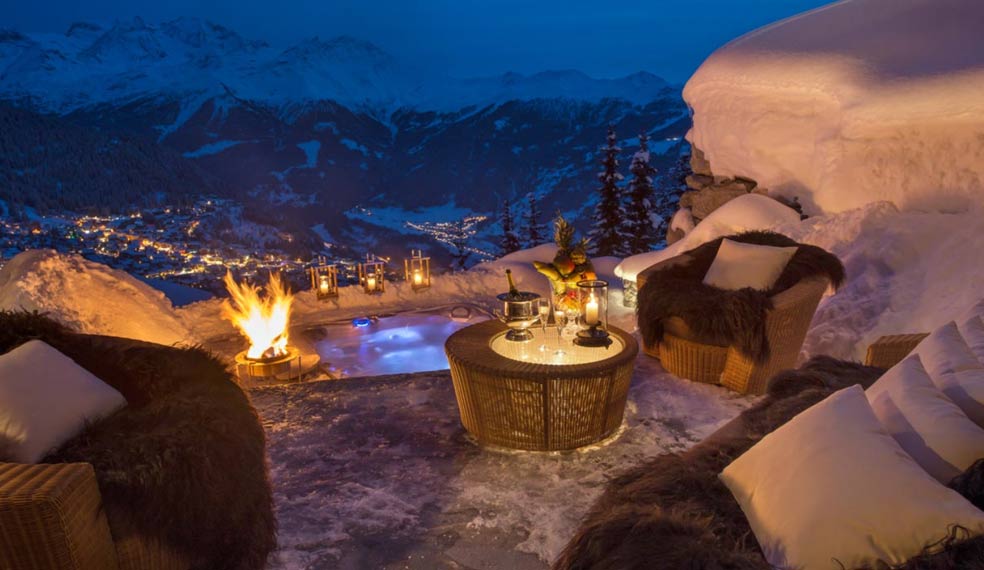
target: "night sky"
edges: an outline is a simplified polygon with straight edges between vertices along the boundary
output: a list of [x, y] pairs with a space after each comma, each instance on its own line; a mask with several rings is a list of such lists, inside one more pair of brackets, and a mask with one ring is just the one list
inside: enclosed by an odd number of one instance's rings
[[6, 2], [1, 26], [27, 31], [64, 32], [73, 21], [85, 20], [109, 24], [115, 19], [140, 16], [151, 23], [180, 16], [197, 16], [225, 25], [252, 39], [264, 39], [275, 45], [286, 45], [314, 35], [326, 38], [342, 34], [367, 39], [406, 61], [433, 66], [458, 76], [490, 75], [510, 71], [527, 73], [551, 69], [578, 69], [596, 77], [614, 77], [646, 69], [677, 83], [685, 80], [711, 51], [734, 37], [768, 23], [828, 3], [820, 0], [661, 0], [605, 2], [582, 0], [286, 0], [275, 1], [179, 0], [144, 2], [129, 0], [48, 0], [32, 2]]

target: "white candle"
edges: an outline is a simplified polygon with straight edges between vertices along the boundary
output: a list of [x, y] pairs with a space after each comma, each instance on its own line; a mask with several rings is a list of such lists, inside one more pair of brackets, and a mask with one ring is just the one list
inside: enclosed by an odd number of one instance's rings
[[321, 293], [328, 293], [329, 289], [329, 285], [328, 278], [325, 276], [321, 276], [320, 279], [320, 289]]
[[420, 271], [421, 270], [414, 270], [413, 275], [413, 281], [415, 285], [421, 285], [422, 283], [422, 275]]
[[585, 306], [585, 321], [590, 326], [596, 326], [599, 322], [599, 306], [598, 301], [594, 295], [592, 294]]
[[374, 276], [368, 276], [367, 279], [367, 289], [371, 291], [375, 290], [376, 286], [376, 277]]

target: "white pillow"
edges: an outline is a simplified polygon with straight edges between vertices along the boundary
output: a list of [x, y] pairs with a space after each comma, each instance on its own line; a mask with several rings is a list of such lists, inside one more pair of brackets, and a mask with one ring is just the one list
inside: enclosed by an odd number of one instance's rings
[[36, 463], [48, 453], [81, 431], [87, 421], [94, 421], [107, 415], [126, 404], [124, 397], [116, 390], [99, 379], [51, 346], [39, 340], [32, 340], [1, 356], [0, 361], [0, 448], [6, 456], [0, 459], [20, 463]]
[[931, 377], [935, 385], [955, 404], [960, 408], [967, 417], [977, 425], [984, 428], [984, 369], [974, 369], [944, 374]]
[[930, 375], [934, 377], [939, 375], [973, 369], [979, 369], [984, 367], [971, 350], [961, 334], [955, 322], [951, 321], [935, 330], [926, 338], [919, 343], [914, 352], [920, 355], [923, 365]]
[[981, 363], [984, 364], [984, 319], [980, 316], [975, 315], [961, 321], [958, 326], [960, 332], [970, 349]]
[[704, 284], [728, 290], [736, 290], [749, 287], [761, 291], [769, 290], [779, 278], [791, 258], [797, 251], [798, 247], [776, 247], [741, 243], [727, 239], [723, 239], [715, 258], [703, 279]]
[[891, 369], [865, 392], [876, 416], [888, 432], [915, 461], [940, 482], [946, 484], [984, 456], [984, 430], [976, 424], [936, 386], [923, 367], [918, 355], [911, 355]]
[[950, 526], [960, 524], [974, 535], [984, 532], [984, 514], [959, 494], [940, 484], [915, 463], [885, 430], [875, 416], [860, 385], [841, 390], [803, 412], [766, 437], [729, 465], [720, 476], [741, 506], [769, 563], [783, 569], [822, 570], [874, 566], [879, 559], [890, 565], [900, 564], [947, 535]]

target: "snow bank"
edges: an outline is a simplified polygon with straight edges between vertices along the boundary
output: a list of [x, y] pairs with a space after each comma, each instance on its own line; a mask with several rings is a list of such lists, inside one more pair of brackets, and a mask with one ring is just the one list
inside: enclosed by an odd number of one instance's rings
[[836, 254], [846, 266], [847, 280], [841, 290], [821, 302], [804, 346], [803, 356], [826, 354], [841, 358], [861, 359], [868, 345], [882, 335], [930, 331], [961, 315], [983, 297], [979, 284], [984, 282], [984, 266], [981, 262], [984, 245], [984, 213], [979, 210], [954, 214], [931, 212], [901, 212], [892, 203], [882, 202], [834, 215], [814, 218], [775, 229], [799, 241], [816, 245]]
[[716, 175], [745, 175], [774, 192], [798, 196], [808, 213], [844, 211], [884, 199], [905, 210], [959, 211], [984, 197], [984, 54], [980, 38], [984, 14], [984, 4], [976, 0], [846, 0], [762, 28], [727, 44], [709, 57], [685, 86], [684, 97], [693, 110], [695, 124], [687, 139], [704, 151]]
[[195, 340], [174, 315], [172, 306], [164, 294], [124, 272], [85, 259], [76, 255], [60, 254], [50, 250], [29, 250], [14, 257], [0, 271], [0, 309], [11, 310], [20, 309], [43, 312], [80, 332], [138, 339], [167, 345]]
[[790, 208], [766, 196], [755, 194], [746, 194], [727, 202], [704, 219], [680, 240], [662, 250], [649, 252], [629, 257], [620, 263], [614, 270], [614, 275], [633, 282], [638, 274], [654, 264], [722, 236], [748, 231], [772, 229], [781, 225], [794, 225], [800, 221], [800, 215]]

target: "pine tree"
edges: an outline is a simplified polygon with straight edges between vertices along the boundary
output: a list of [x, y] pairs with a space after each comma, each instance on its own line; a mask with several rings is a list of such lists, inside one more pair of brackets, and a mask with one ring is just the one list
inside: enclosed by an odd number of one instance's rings
[[661, 241], [665, 239], [671, 219], [679, 208], [679, 200], [682, 194], [687, 190], [686, 177], [692, 173], [689, 154], [684, 154], [667, 171], [660, 175], [659, 187], [656, 194], [655, 203], [655, 214], [662, 222], [664, 231], [659, 232], [659, 237]]
[[617, 171], [619, 162], [617, 157], [622, 148], [618, 148], [614, 128], [609, 126], [607, 137], [607, 145], [602, 148], [604, 155], [602, 162], [604, 170], [597, 175], [601, 185], [599, 189], [600, 198], [595, 208], [592, 228], [589, 234], [590, 241], [594, 248], [593, 254], [603, 256], [623, 256], [627, 254], [625, 228], [625, 211], [622, 203], [621, 190], [618, 184], [623, 178]]
[[664, 221], [660, 212], [658, 212], [653, 183], [653, 176], [657, 170], [650, 165], [650, 154], [648, 148], [648, 137], [644, 134], [639, 134], [640, 148], [633, 156], [630, 168], [633, 177], [629, 184], [626, 224], [627, 228], [629, 253], [634, 254], [650, 251], [661, 237]]
[[525, 247], [530, 248], [541, 244], [545, 238], [543, 227], [539, 220], [541, 213], [539, 207], [538, 200], [533, 192], [527, 195], [528, 201], [528, 208], [523, 217], [524, 225], [522, 229], [526, 240]]
[[450, 266], [453, 271], [465, 270], [471, 254], [467, 247], [467, 242], [469, 236], [465, 220], [459, 220], [450, 223], [448, 229], [448, 243], [451, 247], [450, 260]]
[[518, 251], [521, 247], [520, 240], [515, 230], [514, 220], [509, 201], [507, 199], [503, 201], [500, 213], [500, 223], [502, 230], [500, 241], [501, 254], [504, 255]]

